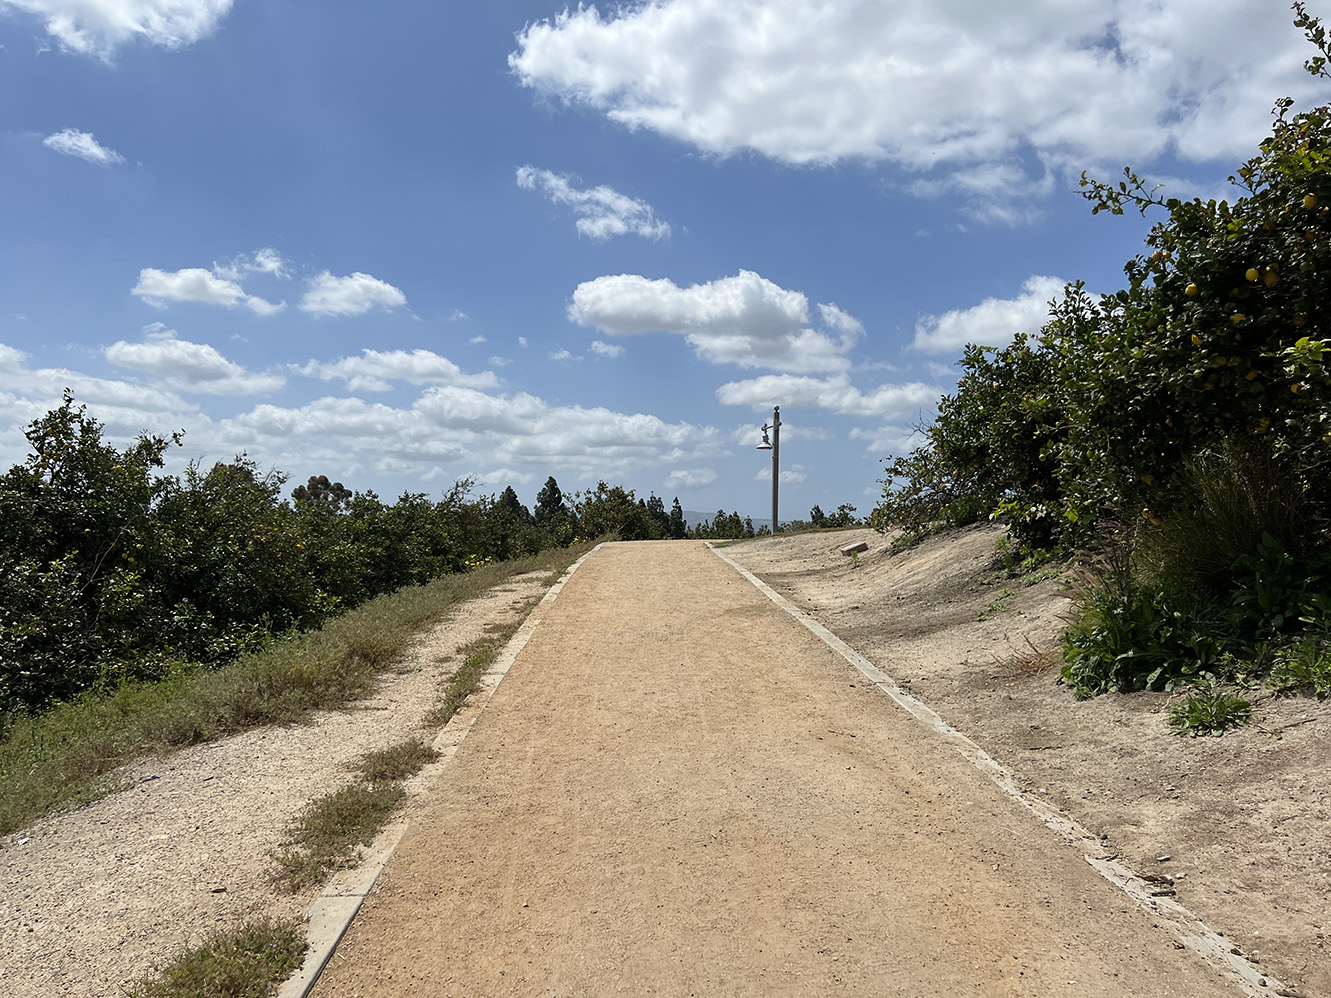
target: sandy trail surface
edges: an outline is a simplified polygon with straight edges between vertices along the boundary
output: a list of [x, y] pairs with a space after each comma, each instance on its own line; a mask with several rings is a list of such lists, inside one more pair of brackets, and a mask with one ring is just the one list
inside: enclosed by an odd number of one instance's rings
[[873, 689], [854, 670], [697, 541], [603, 546], [570, 580], [436, 785], [415, 804], [411, 827], [314, 991], [321, 998], [380, 995], [464, 996], [745, 995], [1231, 995], [1235, 992], [972, 767]]

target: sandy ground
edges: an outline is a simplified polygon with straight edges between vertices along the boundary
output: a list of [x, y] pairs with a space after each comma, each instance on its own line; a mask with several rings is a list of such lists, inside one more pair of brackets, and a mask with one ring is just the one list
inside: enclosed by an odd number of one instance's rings
[[[1057, 671], [1016, 671], [1012, 658], [1031, 644], [1051, 649], [1070, 606], [1056, 578], [1030, 585], [995, 572], [994, 546], [1000, 529], [981, 527], [928, 541], [911, 551], [892, 557], [882, 536], [868, 530], [806, 534], [729, 546], [724, 552], [813, 615], [1021, 777], [1029, 787], [1108, 840], [1124, 862], [1140, 872], [1175, 876], [1177, 899], [1298, 994], [1331, 998], [1331, 960], [1326, 941], [1331, 903], [1331, 703], [1250, 692], [1259, 711], [1255, 726], [1217, 738], [1179, 738], [1170, 733], [1166, 719], [1170, 694], [1106, 696], [1079, 703], [1057, 681]], [[871, 546], [853, 562], [838, 553], [838, 546], [863, 540]]]
[[[582, 567], [435, 790], [413, 804], [414, 829], [325, 980], [326, 995], [407, 994], [414, 973], [420, 994], [822, 994], [1221, 994], [1210, 975], [1178, 983], [1192, 965], [1080, 862], [936, 745], [797, 628], [711, 553], [683, 544], [629, 546], [650, 562], [671, 551], [670, 565], [644, 572], [622, 545], [605, 549]], [[1166, 733], [1166, 696], [1103, 697], [1080, 705], [1046, 673], [1014, 671], [1012, 650], [1051, 643], [1067, 605], [1053, 579], [1029, 586], [993, 575], [993, 529], [936, 539], [895, 558], [872, 531], [809, 534], [740, 544], [725, 549], [911, 689], [1046, 797], [1098, 832], [1138, 871], [1172, 873], [1180, 899], [1297, 994], [1331, 998], [1324, 920], [1328, 914], [1329, 706], [1302, 699], [1261, 701], [1259, 726], [1218, 739], [1180, 740]], [[0, 995], [104, 996], [212, 928], [260, 912], [301, 913], [312, 899], [272, 893], [266, 857], [301, 806], [347, 781], [344, 763], [415, 730], [458, 648], [536, 592], [516, 584], [468, 607], [430, 635], [371, 700], [308, 725], [259, 731], [128, 768], [132, 789], [0, 841]], [[851, 564], [836, 547], [863, 538], [872, 548]], [[393, 910], [415, 920], [377, 945]]]
[[544, 590], [516, 580], [458, 608], [445, 622], [422, 635], [400, 667], [384, 677], [374, 695], [348, 711], [319, 714], [308, 724], [261, 729], [130, 766], [120, 774], [132, 788], [0, 840], [0, 993], [8, 998], [121, 996], [121, 986], [214, 930], [264, 913], [301, 918], [315, 896], [274, 893], [269, 855], [281, 842], [286, 825], [312, 800], [341, 788], [352, 779], [345, 766], [366, 752], [398, 743], [421, 729], [422, 716], [437, 702], [440, 683], [453, 671], [455, 650], [483, 635], [485, 625], [510, 619]]
[[404, 994], [428, 996], [799, 995], [1219, 996], [1235, 993], [1032, 817], [698, 542], [610, 544], [589, 557], [560, 595], [431, 792], [418, 799], [410, 828], [315, 991], [320, 998]]

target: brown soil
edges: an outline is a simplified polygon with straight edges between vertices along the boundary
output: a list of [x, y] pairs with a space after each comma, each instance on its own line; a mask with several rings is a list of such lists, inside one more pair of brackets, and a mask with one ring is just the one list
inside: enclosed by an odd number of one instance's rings
[[[1233, 990], [996, 786], [698, 542], [612, 544], [590, 556], [553, 605], [448, 767], [417, 803], [410, 829], [314, 992], [320, 998], [404, 994], [438, 996], [770, 995], [1227, 995]], [[750, 548], [754, 558], [797, 559], [807, 543], [814, 588], [799, 594], [825, 613], [868, 603], [868, 593], [843, 601], [845, 564], [811, 562], [828, 537]], [[951, 595], [925, 600], [960, 625], [967, 588], [964, 563], [951, 574], [940, 563], [919, 573], [914, 591], [941, 584]], [[920, 663], [926, 650], [893, 642], [889, 671], [910, 662], [913, 683], [946, 685]], [[1002, 634], [985, 632], [986, 649], [1002, 650]], [[1011, 728], [1034, 729], [1011, 706]], [[919, 613], [909, 613], [911, 638], [920, 639]], [[946, 627], [925, 643], [946, 645]]]
[[[1180, 694], [1109, 695], [1078, 703], [1057, 680], [1058, 659], [1042, 671], [1021, 667], [1033, 648], [1052, 650], [1070, 607], [1062, 580], [1007, 579], [993, 555], [1000, 528], [981, 527], [927, 541], [893, 557], [883, 536], [867, 530], [806, 534], [732, 546], [725, 553], [813, 615], [1012, 770], [1031, 788], [1098, 834], [1137, 872], [1172, 874], [1180, 901], [1291, 989], [1303, 995], [1331, 998], [1331, 958], [1326, 949], [1327, 919], [1331, 917], [1331, 768], [1331, 703], [1248, 692], [1257, 707], [1256, 725], [1215, 738], [1178, 738], [1169, 730], [1165, 711]], [[852, 563], [838, 548], [861, 539], [871, 546]], [[989, 609], [1005, 590], [1013, 594]]]

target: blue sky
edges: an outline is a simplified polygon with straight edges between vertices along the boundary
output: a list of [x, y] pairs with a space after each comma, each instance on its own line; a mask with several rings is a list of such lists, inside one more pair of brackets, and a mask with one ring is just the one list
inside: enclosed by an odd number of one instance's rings
[[907, 446], [910, 429], [954, 383], [962, 344], [1034, 330], [1065, 280], [1114, 291], [1149, 222], [1091, 215], [1076, 189], [1081, 170], [1109, 179], [1129, 163], [1179, 196], [1225, 196], [1226, 178], [1266, 134], [1272, 102], [1288, 94], [1304, 108], [1327, 95], [1300, 67], [1308, 52], [1285, 4], [1266, 0], [680, 0], [568, 8], [548, 2], [442, 3], [437, 0], [0, 0], [0, 464], [23, 459], [23, 428], [71, 388], [116, 439], [186, 430], [174, 462], [230, 460], [239, 451], [300, 481], [319, 473], [391, 499], [404, 490], [437, 494], [468, 474], [488, 493], [512, 484], [527, 504], [550, 474], [569, 492], [604, 479], [696, 509], [764, 513], [770, 491], [770, 456], [754, 449], [773, 404], [782, 406], [782, 515], [850, 502], [866, 513], [880, 490], [881, 459]]

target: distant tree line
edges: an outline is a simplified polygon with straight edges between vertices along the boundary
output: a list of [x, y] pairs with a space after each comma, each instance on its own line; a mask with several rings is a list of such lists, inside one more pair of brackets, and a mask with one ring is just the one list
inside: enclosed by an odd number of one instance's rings
[[103, 441], [102, 428], [67, 391], [62, 404], [28, 426], [29, 457], [0, 478], [0, 714], [37, 713], [53, 703], [134, 680], [158, 680], [186, 662], [215, 668], [276, 635], [317, 627], [325, 620], [378, 595], [444, 575], [604, 536], [627, 540], [752, 537], [752, 520], [721, 511], [689, 530], [677, 496], [668, 512], [662, 499], [601, 481], [593, 489], [565, 494], [550, 476], [529, 511], [511, 486], [496, 495], [476, 495], [473, 479], [459, 480], [438, 499], [407, 491], [391, 503], [318, 474], [283, 498], [286, 476], [261, 469], [245, 455], [205, 470], [192, 462], [180, 476], [162, 473], [166, 451], [181, 438], [143, 435], [123, 449]]

